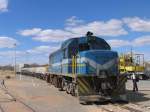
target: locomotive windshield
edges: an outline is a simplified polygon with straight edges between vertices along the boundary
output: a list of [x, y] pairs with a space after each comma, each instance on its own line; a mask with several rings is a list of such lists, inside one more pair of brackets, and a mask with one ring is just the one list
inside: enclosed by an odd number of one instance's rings
[[90, 45], [89, 47], [88, 43], [84, 43], [86, 44], [79, 44], [79, 51], [85, 51], [90, 49]]

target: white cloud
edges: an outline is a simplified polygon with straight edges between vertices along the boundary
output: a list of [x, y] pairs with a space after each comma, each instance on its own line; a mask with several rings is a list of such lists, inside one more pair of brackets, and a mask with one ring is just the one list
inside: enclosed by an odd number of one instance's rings
[[146, 35], [148, 36], [144, 36], [136, 38], [133, 42], [133, 45], [136, 46], [150, 45], [150, 35]]
[[34, 36], [33, 39], [36, 40], [44, 42], [54, 41], [55, 42], [59, 41], [63, 41], [69, 38], [75, 37], [77, 35], [75, 35], [70, 32], [63, 30], [55, 29], [57, 30], [53, 29], [45, 29], [47, 30], [42, 30], [39, 34]]
[[0, 12], [4, 12], [8, 10], [7, 7], [8, 9], [8, 0], [0, 0]]
[[[39, 46], [28, 50], [18, 51], [16, 51], [16, 58], [17, 63], [34, 63], [43, 64], [47, 64], [48, 62], [48, 57], [51, 52], [53, 52], [58, 49], [59, 46], [57, 47], [46, 46], [42, 45], [44, 46]], [[4, 65], [11, 64], [13, 65], [14, 63], [15, 52], [14, 50], [10, 50], [8, 51], [0, 51], [0, 59], [2, 59], [2, 63], [0, 63]]]
[[125, 30], [124, 30], [122, 21], [116, 19], [112, 19], [108, 21], [104, 22], [105, 21], [96, 21], [85, 24], [80, 24], [78, 23], [83, 23], [82, 20], [75, 19], [77, 18], [73, 16], [73, 17], [70, 18], [65, 21], [67, 21], [69, 26], [67, 26], [63, 29], [43, 29], [39, 28], [27, 29], [19, 31], [19, 34], [23, 36], [30, 36], [35, 40], [44, 42], [55, 41], [61, 41], [66, 40], [66, 39], [75, 37], [84, 36], [88, 31], [92, 31], [96, 36], [116, 36], [125, 35], [129, 33]]
[[33, 40], [35, 40], [43, 42], [47, 42], [52, 41], [56, 42], [58, 41], [62, 41], [71, 37], [72, 37], [76, 36], [70, 32], [68, 32], [64, 30], [56, 29], [57, 30], [53, 29], [47, 29], [43, 30], [39, 28], [32, 28], [34, 29], [30, 29], [19, 31], [19, 35], [20, 34], [23, 36], [32, 36]]
[[106, 22], [102, 21], [97, 21], [91, 22], [87, 24], [81, 25], [74, 27], [67, 27], [66, 30], [72, 32], [73, 34], [84, 35], [85, 35], [87, 31], [92, 31], [95, 35], [100, 36], [112, 36], [110, 37], [114, 36], [125, 35], [129, 33], [123, 29], [123, 25], [122, 21], [114, 19], [112, 19]]
[[136, 47], [141, 46], [150, 45], [150, 35], [146, 35], [148, 36], [142, 36], [134, 39], [130, 41], [126, 40], [121, 40], [117, 39], [107, 40], [108, 43], [113, 47], [117, 47], [130, 46]]
[[46, 46], [40, 46], [36, 47], [32, 49], [25, 51], [28, 52], [30, 54], [51, 54], [49, 53], [53, 52], [58, 49], [58, 47]]
[[[5, 58], [10, 57], [14, 58], [15, 55], [15, 51], [11, 50], [7, 51], [0, 51], [0, 57], [1, 57]], [[16, 56], [19, 57], [26, 55], [25, 54], [25, 52], [21, 51], [16, 51]]]
[[43, 64], [47, 64], [49, 59], [48, 56], [49, 58], [49, 54], [57, 50], [59, 46], [58, 47], [50, 46], [42, 45], [44, 46], [39, 46], [25, 51], [26, 55], [25, 53], [26, 59], [28, 62], [24, 62], [27, 63], [34, 63]]
[[144, 55], [145, 60], [150, 63], [150, 52], [145, 52], [147, 51], [141, 53], [145, 54]]
[[[9, 50], [7, 51], [0, 51], [0, 59], [1, 61], [0, 65], [9, 65], [7, 64], [14, 65], [15, 63], [15, 51], [13, 50]], [[16, 51], [16, 60], [17, 64], [20, 63], [27, 63], [27, 58], [28, 58], [25, 52], [23, 51]]]
[[84, 23], [84, 21], [79, 19], [75, 16], [73, 16], [69, 18], [66, 20], [66, 25], [69, 26], [76, 26]]
[[120, 47], [132, 45], [131, 44], [129, 41], [125, 40], [121, 40], [113, 39], [115, 40], [110, 40], [106, 41], [110, 44], [111, 47]]
[[34, 28], [32, 29], [28, 29], [19, 31], [18, 33], [22, 35], [23, 36], [32, 36], [37, 35], [43, 30], [40, 28]]
[[128, 18], [124, 18], [123, 20], [125, 24], [127, 24], [128, 27], [131, 28], [132, 31], [146, 32], [150, 32], [150, 19], [142, 19], [138, 17], [131, 17], [133, 18], [129, 17]]
[[14, 44], [18, 44], [20, 43], [16, 40], [10, 37], [2, 37], [4, 36], [0, 37], [0, 48], [11, 48], [15, 47]]

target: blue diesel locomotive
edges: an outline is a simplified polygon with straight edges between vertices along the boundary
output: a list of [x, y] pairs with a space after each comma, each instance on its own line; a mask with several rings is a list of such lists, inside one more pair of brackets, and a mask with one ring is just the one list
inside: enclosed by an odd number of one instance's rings
[[49, 67], [48, 71], [47, 78], [46, 77], [47, 82], [52, 84], [60, 90], [63, 90], [70, 94], [74, 96], [78, 96], [81, 102], [82, 101], [99, 101], [103, 99], [111, 98], [120, 98], [125, 95], [125, 77], [119, 75], [118, 64], [118, 56], [117, 52], [111, 50], [111, 48], [109, 44], [103, 39], [95, 36], [90, 32], [88, 32], [85, 37], [75, 38], [73, 38], [69, 39], [62, 43], [62, 45], [60, 49], [53, 53], [49, 55]]

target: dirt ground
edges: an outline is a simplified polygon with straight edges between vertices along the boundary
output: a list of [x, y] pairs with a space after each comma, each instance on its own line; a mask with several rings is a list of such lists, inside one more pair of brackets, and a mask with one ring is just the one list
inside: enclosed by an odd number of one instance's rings
[[3, 79], [5, 79], [7, 76], [11, 76], [9, 77], [13, 78], [15, 77], [15, 72], [13, 71], [4, 70], [0, 70], [0, 78]]
[[150, 104], [150, 91], [149, 84], [150, 86], [150, 81], [142, 81], [138, 83], [140, 92], [132, 92], [132, 82], [130, 81], [127, 82], [127, 89], [128, 87], [127, 95], [128, 99], [131, 103], [121, 105], [117, 103], [113, 104], [109, 102], [93, 104], [85, 105], [81, 105], [78, 100], [78, 99], [69, 95], [64, 92], [61, 92], [53, 86], [48, 84], [44, 81], [36, 78], [23, 76], [18, 75], [16, 78], [7, 79], [5, 82], [7, 88], [5, 90], [5, 88], [1, 86], [0, 93], [0, 111], [3, 112], [150, 112], [150, 108], [149, 110]]

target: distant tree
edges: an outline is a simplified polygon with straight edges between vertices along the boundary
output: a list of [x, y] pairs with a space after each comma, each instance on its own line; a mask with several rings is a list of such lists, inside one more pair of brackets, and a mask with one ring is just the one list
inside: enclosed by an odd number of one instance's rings
[[7, 65], [3, 66], [0, 66], [0, 70], [9, 70], [13, 71], [14, 69], [15, 68], [11, 65]]

